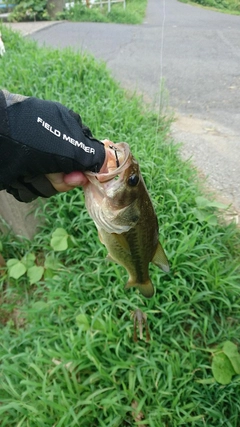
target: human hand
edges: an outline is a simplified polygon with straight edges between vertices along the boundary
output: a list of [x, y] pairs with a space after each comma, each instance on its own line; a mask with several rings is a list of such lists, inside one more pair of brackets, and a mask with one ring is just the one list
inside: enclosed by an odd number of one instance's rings
[[0, 190], [5, 189], [20, 201], [29, 202], [38, 196], [49, 197], [59, 191], [66, 191], [78, 185], [86, 185], [87, 179], [82, 172], [86, 171], [98, 172], [105, 161], [105, 152], [104, 145], [93, 137], [89, 129], [83, 125], [80, 116], [58, 103], [49, 101], [44, 101], [36, 98], [10, 94], [6, 91], [0, 91], [0, 145], [1, 149], [0, 168]]
[[52, 186], [59, 192], [65, 192], [71, 190], [75, 187], [82, 186], [86, 185], [88, 181], [87, 177], [81, 172], [76, 171], [69, 174], [59, 173], [52, 174], [48, 174], [46, 175], [47, 179], [51, 182]]
[[[69, 174], [60, 173], [48, 174], [46, 176], [51, 183], [54, 188], [59, 192], [63, 192], [68, 191], [72, 189], [77, 186], [85, 186], [88, 182], [88, 178], [81, 172], [76, 171]], [[106, 173], [116, 169], [118, 166], [116, 163], [116, 155], [113, 149], [114, 143], [111, 141], [106, 139], [100, 142], [104, 143], [105, 153], [105, 160], [103, 165], [100, 170], [101, 173]]]

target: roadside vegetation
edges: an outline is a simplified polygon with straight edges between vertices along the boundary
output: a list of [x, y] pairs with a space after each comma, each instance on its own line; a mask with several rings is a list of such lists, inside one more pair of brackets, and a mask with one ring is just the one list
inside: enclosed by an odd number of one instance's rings
[[[108, 4], [90, 6], [89, 8], [80, 0], [75, 0], [74, 4], [70, 9], [66, 9], [57, 15], [54, 19], [68, 20], [82, 22], [98, 22], [132, 24], [142, 24], [145, 15], [147, 0], [126, 0], [126, 9], [123, 8], [123, 3], [111, 3], [111, 11], [108, 12]], [[47, 7], [47, 0], [26, 0], [28, 1], [17, 0], [17, 4], [9, 18], [10, 21], [22, 21], [45, 20], [49, 20], [50, 18]]]
[[240, 1], [238, 0], [178, 0], [184, 3], [198, 4], [199, 5], [207, 7], [213, 8], [222, 12], [229, 13], [240, 14]]
[[[171, 271], [168, 275], [151, 266], [151, 277], [156, 290], [155, 296], [148, 301], [134, 289], [123, 291], [127, 276], [121, 267], [105, 261], [106, 251], [99, 241], [95, 227], [85, 209], [83, 191], [79, 189], [52, 197], [36, 213], [44, 222], [33, 241], [21, 240], [10, 234], [1, 237], [1, 252], [7, 264], [0, 269], [0, 411], [1, 427], [120, 427], [135, 426], [166, 427], [192, 426], [197, 427], [239, 427], [240, 405], [239, 401], [240, 379], [237, 363], [240, 346], [240, 232], [234, 224], [225, 225], [219, 216], [219, 208], [224, 208], [203, 194], [196, 172], [189, 163], [180, 160], [179, 149], [173, 142], [169, 134], [170, 119], [147, 110], [140, 98], [125, 93], [106, 71], [106, 67], [87, 55], [82, 56], [70, 50], [54, 50], [43, 48], [2, 27], [6, 53], [0, 62], [1, 86], [13, 92], [58, 101], [80, 113], [84, 122], [90, 127], [96, 137], [128, 142], [139, 162], [159, 219], [161, 241], [171, 263]], [[130, 313], [138, 308], [147, 314], [151, 337], [149, 344], [145, 340], [133, 341], [133, 323]], [[40, 275], [33, 272], [32, 267], [41, 267]]]
[[80, 2], [76, 2], [74, 6], [70, 10], [66, 10], [62, 13], [58, 15], [58, 19], [64, 19], [72, 21], [99, 22], [110, 22], [126, 24], [141, 24], [144, 18], [147, 4], [147, 0], [126, 0], [126, 9], [123, 8], [123, 3], [112, 3], [110, 12], [108, 12], [108, 7], [106, 3], [102, 7], [99, 5], [88, 8]]

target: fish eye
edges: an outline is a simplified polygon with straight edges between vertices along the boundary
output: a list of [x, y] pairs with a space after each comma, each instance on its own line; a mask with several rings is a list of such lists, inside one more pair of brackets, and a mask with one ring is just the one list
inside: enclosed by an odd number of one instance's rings
[[132, 186], [132, 187], [137, 185], [139, 181], [139, 176], [135, 174], [132, 174], [128, 179], [128, 185]]

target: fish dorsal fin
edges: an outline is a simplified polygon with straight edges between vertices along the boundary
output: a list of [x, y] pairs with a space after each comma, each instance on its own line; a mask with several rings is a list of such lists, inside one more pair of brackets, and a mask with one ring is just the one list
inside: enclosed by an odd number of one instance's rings
[[158, 241], [158, 245], [154, 256], [152, 260], [152, 264], [153, 263], [160, 268], [165, 272], [169, 272], [169, 270], [170, 270], [168, 261], [164, 251], [160, 243]]

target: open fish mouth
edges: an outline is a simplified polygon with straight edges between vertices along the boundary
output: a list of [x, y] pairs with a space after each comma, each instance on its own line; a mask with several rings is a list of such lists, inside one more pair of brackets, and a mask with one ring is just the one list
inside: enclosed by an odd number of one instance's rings
[[114, 151], [116, 162], [114, 167], [109, 167], [108, 172], [100, 173], [96, 173], [88, 171], [85, 174], [91, 183], [92, 182], [96, 186], [96, 178], [99, 183], [106, 183], [113, 180], [117, 177], [121, 178], [125, 170], [129, 167], [131, 160], [131, 154], [130, 149], [128, 144], [124, 142], [116, 143], [116, 144], [112, 143], [108, 146]]

